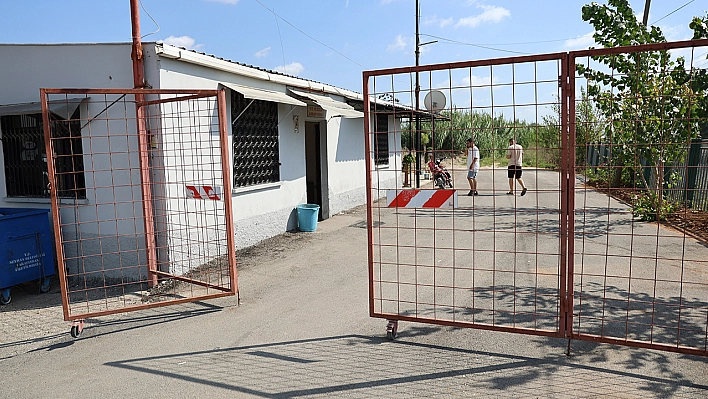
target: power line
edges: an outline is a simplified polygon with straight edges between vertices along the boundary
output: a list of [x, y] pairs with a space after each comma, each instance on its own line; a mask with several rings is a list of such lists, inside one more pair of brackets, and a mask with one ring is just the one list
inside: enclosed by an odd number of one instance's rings
[[476, 44], [463, 42], [458, 41], [437, 36], [433, 35], [425, 34], [420, 35], [423, 36], [434, 38], [448, 42], [456, 44], [476, 47], [496, 51], [505, 52], [525, 55], [530, 53], [528, 53], [515, 51], [496, 48], [491, 47], [483, 45]]
[[284, 47], [282, 39], [281, 31], [280, 31], [278, 19], [273, 8], [273, 10], [269, 10], [273, 13], [276, 24], [278, 31], [281, 46], [281, 50], [283, 61], [283, 69], [285, 73], [286, 67], [286, 61], [284, 53]]
[[294, 25], [290, 22], [279, 15], [272, 10], [267, 7], [259, 0], [254, 0], [261, 6], [271, 12], [276, 16], [295, 29], [312, 40], [325, 47], [333, 51], [346, 59], [363, 68], [367, 68], [361, 64], [328, 45], [313, 37]]
[[658, 22], [662, 20], [676, 12], [690, 4], [696, 0], [691, 0], [678, 8], [674, 10], [668, 14], [657, 20], [652, 22], [651, 25], [653, 25]]
[[[523, 42], [501, 43], [493, 43], [471, 44], [477, 46], [495, 46], [518, 45], [537, 44], [544, 43], [557, 42], [561, 42], [574, 39], [582, 38], [584, 36], [577, 36], [577, 37], [566, 39], [561, 39], [547, 40], [527, 42]], [[425, 34], [421, 34], [421, 36], [424, 36], [437, 38], [439, 37], [431, 35]], [[444, 40], [452, 41], [453, 40], [441, 38]], [[465, 44], [467, 43], [462, 43]]]

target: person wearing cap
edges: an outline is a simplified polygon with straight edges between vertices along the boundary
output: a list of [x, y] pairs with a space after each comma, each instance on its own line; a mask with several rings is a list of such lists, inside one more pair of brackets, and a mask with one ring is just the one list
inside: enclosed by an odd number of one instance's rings
[[470, 186], [470, 190], [467, 196], [478, 195], [476, 177], [478, 173], [479, 169], [479, 165], [480, 155], [479, 150], [474, 143], [474, 139], [471, 137], [466, 140], [467, 154], [467, 179]]
[[510, 138], [506, 158], [509, 159], [508, 166], [508, 178], [510, 191], [506, 194], [513, 195], [514, 193], [514, 178], [519, 183], [522, 188], [521, 196], [525, 196], [527, 189], [522, 179], [522, 166], [523, 150], [522, 146], [516, 143], [514, 138]]

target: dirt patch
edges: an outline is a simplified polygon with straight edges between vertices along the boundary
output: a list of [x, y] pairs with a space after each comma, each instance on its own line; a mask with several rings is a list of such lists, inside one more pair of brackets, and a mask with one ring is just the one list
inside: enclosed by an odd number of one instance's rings
[[[705, 212], [683, 207], [679, 209], [675, 212], [667, 216], [665, 220], [661, 221], [661, 225], [693, 238], [705, 244], [708, 244], [708, 212]], [[615, 188], [609, 189], [605, 187], [598, 187], [591, 184], [587, 184], [597, 191], [608, 195], [624, 203], [630, 207], [633, 201], [632, 197], [637, 194], [637, 190], [630, 188]]]

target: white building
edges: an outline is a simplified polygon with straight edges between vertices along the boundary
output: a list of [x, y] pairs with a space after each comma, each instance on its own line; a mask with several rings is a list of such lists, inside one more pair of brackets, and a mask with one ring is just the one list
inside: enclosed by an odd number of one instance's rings
[[[319, 204], [321, 220], [366, 202], [366, 177], [363, 99], [359, 93], [159, 43], [143, 43], [146, 84], [153, 89], [226, 89], [230, 146], [229, 150], [233, 185], [232, 195], [236, 247], [243, 248], [297, 227], [296, 205], [304, 203]], [[104, 44], [0, 45], [0, 153], [0, 207], [50, 208], [45, 182], [44, 139], [41, 127], [25, 126], [21, 115], [41, 118], [39, 88], [133, 88], [131, 43]], [[375, 152], [377, 171], [390, 178], [390, 187], [400, 187], [400, 134], [388, 134], [370, 145]], [[241, 154], [237, 144], [251, 136], [242, 130], [252, 128], [231, 122], [264, 109], [271, 110], [257, 116], [271, 121], [258, 135], [276, 152]], [[377, 131], [393, 132], [401, 123], [392, 116], [378, 114]], [[265, 172], [254, 175], [244, 166], [255, 161], [265, 165]], [[60, 113], [87, 112], [78, 102], [56, 112]], [[243, 107], [244, 99], [264, 106]]]

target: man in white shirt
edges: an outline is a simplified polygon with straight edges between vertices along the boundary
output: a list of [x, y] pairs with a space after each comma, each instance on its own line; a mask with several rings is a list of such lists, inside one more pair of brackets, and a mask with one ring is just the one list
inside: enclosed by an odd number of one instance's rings
[[466, 142], [467, 152], [467, 178], [470, 186], [470, 190], [467, 196], [478, 195], [476, 177], [479, 170], [479, 164], [480, 156], [478, 148], [475, 146], [473, 138], [468, 138]]
[[522, 146], [516, 143], [514, 138], [510, 138], [506, 156], [509, 160], [508, 165], [508, 178], [510, 191], [506, 194], [513, 195], [514, 193], [514, 178], [519, 183], [522, 188], [521, 197], [526, 194], [527, 190], [521, 177], [522, 175], [522, 166], [523, 150]]

